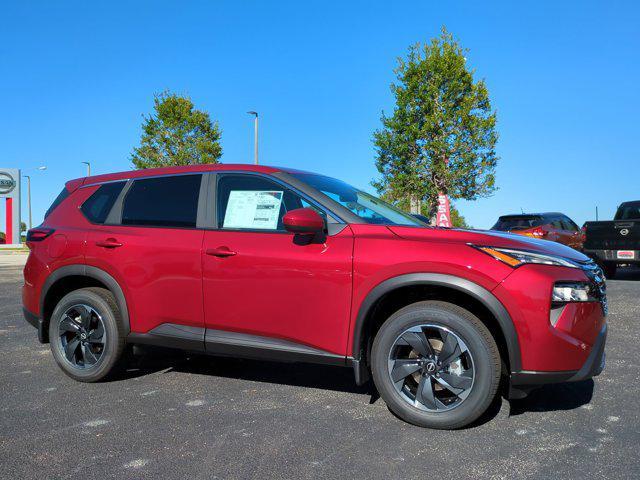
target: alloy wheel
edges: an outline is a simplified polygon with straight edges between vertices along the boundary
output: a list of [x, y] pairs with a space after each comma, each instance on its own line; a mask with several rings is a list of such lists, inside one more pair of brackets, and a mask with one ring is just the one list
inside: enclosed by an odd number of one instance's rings
[[451, 410], [463, 403], [473, 389], [475, 374], [473, 357], [465, 343], [457, 334], [442, 326], [426, 324], [411, 327], [399, 335], [393, 343], [388, 360], [388, 372], [395, 389], [404, 400], [416, 408], [431, 412], [441, 412]]
[[58, 325], [60, 347], [65, 359], [75, 368], [86, 369], [95, 366], [100, 360], [104, 352], [106, 338], [104, 322], [102, 318], [95, 309], [87, 305], [80, 304], [69, 307], [62, 315]]

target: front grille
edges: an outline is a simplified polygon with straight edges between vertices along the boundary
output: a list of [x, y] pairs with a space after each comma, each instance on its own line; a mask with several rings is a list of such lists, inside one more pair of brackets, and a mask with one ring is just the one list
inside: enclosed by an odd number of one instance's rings
[[606, 291], [606, 283], [604, 273], [600, 267], [592, 260], [582, 262], [578, 262], [588, 278], [589, 278], [590, 292], [591, 296], [599, 301], [605, 315], [608, 313], [608, 307]]

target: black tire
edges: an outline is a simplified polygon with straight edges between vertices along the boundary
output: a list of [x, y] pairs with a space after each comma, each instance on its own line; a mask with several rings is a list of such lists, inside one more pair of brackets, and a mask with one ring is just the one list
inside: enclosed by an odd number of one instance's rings
[[[76, 290], [64, 296], [56, 306], [50, 319], [49, 328], [50, 345], [55, 361], [65, 374], [78, 381], [85, 382], [97, 382], [103, 380], [117, 371], [122, 359], [125, 346], [125, 341], [120, 312], [115, 299], [111, 292], [102, 288], [93, 287]], [[61, 322], [65, 321], [64, 325], [68, 324], [70, 316], [81, 310], [74, 310], [79, 309], [90, 312], [94, 329], [85, 331], [99, 333], [85, 333], [85, 340], [81, 341], [79, 335], [74, 334], [71, 330], [62, 326]], [[91, 337], [96, 336], [102, 331], [102, 344], [92, 343], [91, 348], [91, 358], [92, 364], [87, 360], [78, 360], [78, 357], [86, 357], [84, 349], [90, 347], [88, 343]], [[68, 359], [63, 344], [70, 346], [69, 338], [80, 343], [77, 348], [71, 349], [77, 353], [72, 355], [72, 359]], [[84, 321], [79, 318], [73, 328], [83, 325]], [[101, 320], [102, 328], [96, 326]], [[70, 315], [65, 314], [72, 311]]]
[[[478, 419], [488, 408], [497, 395], [501, 373], [501, 359], [495, 340], [485, 325], [475, 315], [460, 307], [443, 301], [423, 301], [405, 307], [390, 316], [380, 329], [375, 337], [372, 350], [372, 375], [377, 389], [391, 411], [403, 420], [418, 426], [440, 429], [455, 429], [464, 427]], [[426, 411], [415, 406], [397, 390], [391, 377], [391, 356], [394, 349], [398, 348], [397, 339], [411, 328], [425, 325], [436, 328], [442, 328], [455, 334], [464, 343], [473, 359], [473, 380], [465, 398], [456, 406], [443, 411]], [[440, 393], [451, 393], [441, 388], [434, 377], [433, 388], [440, 388]], [[401, 382], [411, 381], [409, 375]], [[421, 377], [427, 372], [423, 366]], [[442, 346], [439, 354], [445, 350]], [[448, 368], [441, 372], [449, 372]], [[405, 385], [402, 389], [409, 388]]]
[[606, 279], [612, 279], [615, 277], [617, 269], [617, 264], [613, 263], [605, 262], [602, 266]]

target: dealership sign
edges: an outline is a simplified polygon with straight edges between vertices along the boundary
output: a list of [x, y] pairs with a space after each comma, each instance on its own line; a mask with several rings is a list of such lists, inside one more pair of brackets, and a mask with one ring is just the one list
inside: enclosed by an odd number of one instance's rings
[[21, 243], [20, 230], [20, 218], [21, 214], [20, 197], [20, 179], [21, 177], [19, 169], [8, 169], [0, 168], [0, 200], [4, 205], [4, 209], [5, 219], [1, 218], [1, 211], [0, 214], [0, 230], [5, 233], [4, 243], [0, 244], [0, 247], [11, 245], [17, 245]]
[[16, 186], [16, 182], [10, 174], [6, 172], [0, 172], [0, 194], [7, 194], [13, 191]]

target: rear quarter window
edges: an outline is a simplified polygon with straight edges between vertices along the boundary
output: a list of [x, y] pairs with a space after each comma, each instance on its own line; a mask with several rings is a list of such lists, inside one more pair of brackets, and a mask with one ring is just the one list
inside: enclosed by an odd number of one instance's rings
[[92, 223], [99, 224], [103, 224], [106, 220], [118, 196], [122, 190], [126, 182], [123, 181], [104, 184], [99, 187], [81, 206], [81, 210], [85, 217]]
[[66, 187], [64, 187], [46, 212], [44, 217], [45, 219], [69, 196], [69, 192]]

